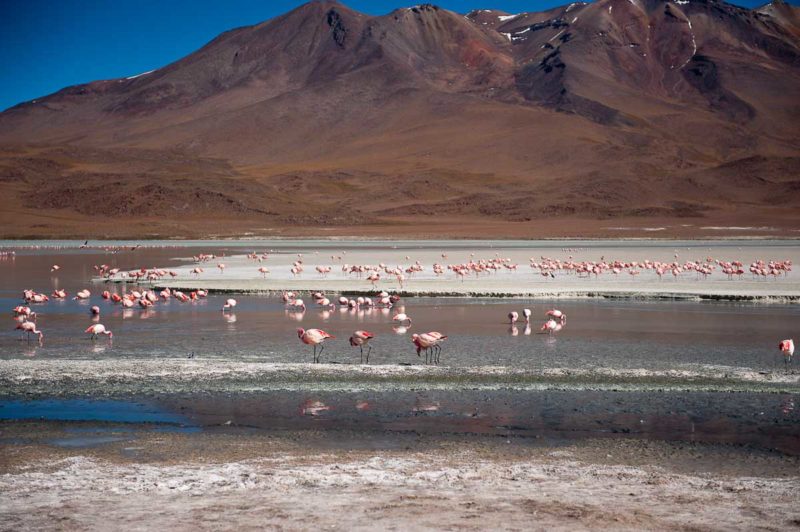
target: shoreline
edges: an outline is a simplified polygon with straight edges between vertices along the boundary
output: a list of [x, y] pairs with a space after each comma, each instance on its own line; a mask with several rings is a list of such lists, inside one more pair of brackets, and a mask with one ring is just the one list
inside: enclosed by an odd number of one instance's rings
[[[378, 241], [374, 247], [368, 240], [349, 245], [346, 241], [264, 242], [263, 248], [275, 245], [273, 250], [250, 253], [244, 242], [236, 243], [239, 248], [207, 261], [194, 262], [191, 257], [174, 257], [184, 265], [155, 265], [173, 272], [175, 278], [161, 277], [153, 281], [139, 281], [142, 285], [190, 291], [202, 289], [220, 293], [279, 295], [286, 291], [307, 293], [320, 291], [329, 295], [372, 296], [381, 290], [407, 297], [473, 297], [496, 298], [575, 299], [587, 298], [792, 303], [800, 303], [800, 278], [789, 274], [767, 278], [745, 274], [731, 279], [716, 266], [714, 273], [702, 278], [695, 272], [688, 271], [659, 278], [653, 269], [621, 268], [612, 273], [610, 269], [595, 277], [577, 275], [573, 270], [561, 269], [547, 276], [539, 267], [538, 260], [546, 258], [572, 263], [615, 262], [642, 264], [647, 260], [668, 263], [719, 261], [738, 261], [745, 265], [761, 260], [788, 260], [800, 264], [800, 247], [792, 241], [754, 242], [748, 245], [730, 241], [684, 242], [650, 241], [507, 241]], [[450, 266], [497, 260], [507, 267], [458, 276]], [[127, 283], [127, 278], [93, 278], [94, 283]], [[377, 272], [378, 281], [370, 282], [366, 278], [369, 272]], [[304, 271], [295, 272], [296, 261], [301, 261]], [[353, 275], [355, 265], [359, 265], [362, 273]], [[224, 263], [224, 272], [217, 269], [217, 263]], [[403, 279], [391, 272], [406, 272]], [[258, 267], [267, 267], [267, 272], [259, 274]], [[256, 261], [252, 254], [262, 255]]]
[[363, 390], [433, 390], [604, 391], [707, 392], [800, 393], [800, 372], [778, 370], [767, 372], [731, 367], [702, 367], [668, 370], [594, 368], [590, 369], [557, 368], [522, 370], [499, 366], [471, 367], [436, 367], [420, 365], [382, 365], [234, 362], [221, 359], [130, 359], [113, 361], [71, 360], [0, 360], [0, 398], [78, 397], [88, 394], [99, 397], [145, 394], [201, 392], [208, 393], [240, 392], [245, 393], [284, 390], [358, 391]]
[[[764, 303], [791, 304], [800, 303], [800, 291], [768, 293], [758, 290], [728, 292], [708, 291], [652, 291], [646, 288], [634, 291], [624, 287], [616, 289], [607, 288], [603, 290], [584, 290], [520, 289], [516, 291], [498, 291], [490, 289], [476, 289], [466, 288], [459, 290], [449, 287], [441, 289], [409, 290], [380, 287], [388, 292], [405, 298], [422, 297], [458, 298], [463, 297], [499, 299], [605, 299], [671, 301], [697, 301], [752, 302]], [[201, 289], [206, 290], [210, 293], [225, 294], [260, 295], [276, 297], [287, 291], [309, 294], [316, 292], [334, 293], [346, 296], [366, 296], [373, 297], [378, 290], [355, 287], [352, 281], [293, 281], [281, 283], [275, 281], [269, 282], [275, 286], [263, 287], [253, 287], [254, 284], [269, 284], [258, 281], [246, 280], [213, 280], [190, 282], [185, 280], [167, 281], [162, 280], [152, 282], [140, 281], [136, 284], [151, 286], [157, 290], [169, 289], [191, 291]], [[107, 282], [107, 280], [97, 278], [92, 281], [97, 284]], [[111, 280], [112, 283], [125, 283], [125, 280]]]

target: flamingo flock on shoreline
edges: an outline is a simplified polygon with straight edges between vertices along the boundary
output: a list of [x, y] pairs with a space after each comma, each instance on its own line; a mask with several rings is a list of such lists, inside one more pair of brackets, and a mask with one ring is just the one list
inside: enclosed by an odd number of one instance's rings
[[[692, 274], [698, 279], [705, 279], [716, 273], [724, 274], [730, 280], [741, 279], [748, 271], [752, 279], [787, 278], [792, 269], [792, 260], [755, 260], [747, 267], [740, 261], [726, 261], [714, 259], [679, 261], [677, 252], [674, 261], [606, 261], [604, 257], [597, 261], [574, 261], [571, 255], [567, 260], [544, 257], [530, 259], [530, 269], [544, 277], [554, 280], [557, 275], [573, 275], [580, 278], [595, 278], [605, 274], [616, 275], [627, 273], [633, 278], [648, 270], [660, 278], [670, 274], [674, 279]], [[426, 270], [421, 261], [415, 260], [408, 267], [396, 266], [342, 263], [345, 252], [338, 256], [332, 255], [331, 260], [340, 262], [343, 275], [367, 280], [374, 289], [382, 279], [395, 279], [402, 289], [405, 282]], [[154, 289], [132, 290], [121, 295], [104, 290], [102, 298], [127, 308], [136, 306], [148, 310], [159, 302], [173, 298], [182, 302], [196, 301], [207, 296], [207, 290], [194, 290], [188, 293], [166, 288], [156, 293]], [[488, 275], [499, 272], [517, 272], [519, 265], [508, 258], [503, 258], [499, 254], [491, 259], [476, 259], [472, 253], [468, 262], [449, 264], [433, 263], [432, 270], [436, 277], [451, 272], [462, 282], [469, 276]], [[358, 309], [380, 308], [391, 309], [399, 300], [399, 296], [380, 291], [373, 297], [348, 298], [344, 296], [331, 300], [320, 291], [311, 294], [315, 308], [334, 309], [337, 303], [341, 308]], [[166, 277], [178, 277], [178, 272], [159, 268], [123, 270], [103, 264], [93, 266], [97, 275], [107, 281], [116, 280], [154, 283]], [[436, 331], [412, 334], [411, 340], [419, 357], [424, 350], [426, 363], [439, 363], [442, 343], [448, 337]], [[36, 313], [28, 306], [18, 306], [13, 309], [18, 329], [29, 338], [32, 334], [42, 341], [44, 334], [36, 325]], [[304, 344], [314, 346], [314, 363], [318, 362], [324, 349], [324, 341], [335, 337], [319, 329], [298, 329], [298, 336]], [[348, 339], [351, 346], [360, 348], [361, 362], [369, 363], [374, 333], [358, 329]], [[566, 325], [566, 315], [559, 310], [553, 309], [546, 312], [540, 331], [547, 334], [559, 333]], [[67, 290], [55, 289], [50, 296], [27, 289], [22, 294], [26, 304], [44, 304], [53, 299], [67, 299]], [[306, 303], [293, 292], [284, 292], [282, 297], [288, 311], [302, 313], [307, 310]], [[204, 274], [201, 265], [225, 255], [200, 254], [193, 258], [199, 265], [189, 271], [195, 275]], [[94, 323], [85, 330], [93, 340], [102, 334], [113, 339], [113, 333], [100, 323]], [[411, 317], [399, 310], [391, 318], [403, 332], [413, 323]], [[788, 367], [794, 352], [793, 340], [780, 341], [779, 348]], [[304, 273], [306, 265], [301, 253], [291, 264], [291, 274], [296, 277]], [[87, 289], [77, 291], [72, 299], [76, 301], [89, 301], [93, 294]], [[332, 266], [316, 265], [315, 269], [320, 278], [325, 279], [333, 270]], [[269, 258], [269, 254], [253, 252], [246, 257], [261, 263]], [[237, 303], [236, 299], [228, 298], [222, 311], [233, 311]], [[517, 310], [507, 314], [512, 327], [521, 318]], [[530, 325], [532, 311], [526, 308], [521, 315], [526, 325]], [[99, 320], [100, 308], [95, 305], [90, 308], [95, 321]], [[264, 279], [271, 271], [261, 265], [257, 270]], [[216, 266], [222, 276], [226, 272], [226, 264], [219, 261]], [[49, 270], [54, 275], [61, 271], [61, 265], [53, 264]]]

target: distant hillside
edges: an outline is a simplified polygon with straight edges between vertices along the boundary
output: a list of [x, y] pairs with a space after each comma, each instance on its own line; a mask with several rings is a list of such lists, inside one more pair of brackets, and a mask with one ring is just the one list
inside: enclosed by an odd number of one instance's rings
[[[0, 114], [0, 214], [4, 236], [201, 236], [246, 234], [464, 236], [704, 236], [740, 234], [800, 235], [800, 15], [798, 9], [780, 1], [752, 10], [710, 0], [600, 0], [589, 4], [578, 2], [544, 12], [512, 14], [484, 9], [461, 15], [426, 3], [373, 18], [334, 2], [312, 2], [264, 23], [225, 32], [196, 52], [161, 69], [129, 78], [95, 81], [19, 105]], [[756, 229], [700, 229], [732, 226]]]

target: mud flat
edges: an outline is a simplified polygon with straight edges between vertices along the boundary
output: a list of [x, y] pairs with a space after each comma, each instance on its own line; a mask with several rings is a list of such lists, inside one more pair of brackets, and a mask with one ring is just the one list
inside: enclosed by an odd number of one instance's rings
[[[267, 528], [372, 530], [376, 528], [443, 529], [457, 527], [504, 530], [610, 528], [619, 530], [730, 529], [787, 530], [800, 524], [798, 460], [784, 455], [718, 446], [620, 440], [521, 443], [514, 439], [470, 440], [408, 436], [393, 448], [373, 439], [354, 446], [356, 435], [324, 435], [311, 432], [257, 435], [235, 430], [191, 436], [115, 425], [95, 426], [22, 422], [0, 424], [4, 459], [0, 465], [0, 490], [3, 494], [0, 528], [11, 530], [97, 530], [106, 528], [196, 530], [228, 528]], [[84, 445], [68, 444], [80, 437]]]
[[117, 394], [245, 391], [282, 390], [353, 390], [393, 388], [488, 389], [595, 390], [748, 391], [780, 393], [796, 393], [800, 391], [800, 373], [781, 369], [769, 372], [726, 366], [689, 365], [685, 368], [666, 370], [594, 368], [548, 368], [537, 370], [525, 370], [496, 366], [473, 367], [469, 368], [395, 365], [365, 366], [349, 364], [307, 364], [243, 362], [216, 359], [200, 360], [172, 359], [146, 360], [21, 360], [0, 360], [0, 397], [52, 397], [80, 395], [90, 393], [94, 396], [112, 396]]

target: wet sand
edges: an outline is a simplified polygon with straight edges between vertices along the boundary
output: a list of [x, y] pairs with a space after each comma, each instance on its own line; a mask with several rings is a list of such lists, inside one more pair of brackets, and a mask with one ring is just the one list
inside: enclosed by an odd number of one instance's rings
[[570, 442], [547, 442], [498, 438], [468, 439], [410, 435], [388, 441], [362, 441], [359, 434], [304, 431], [264, 435], [234, 429], [193, 436], [113, 425], [93, 426], [47, 423], [5, 422], [0, 425], [4, 457], [0, 465], [0, 528], [10, 530], [106, 529], [119, 526], [129, 530], [162, 529], [186, 530], [231, 528], [346, 529], [501, 529], [508, 530], [609, 528], [631, 530], [703, 529], [712, 530], [748, 529], [785, 530], [800, 525], [798, 460], [781, 454], [724, 446], [623, 440]]
[[0, 360], [0, 398], [24, 397], [28, 398], [91, 395], [98, 397], [142, 393], [149, 395], [167, 393], [278, 390], [355, 390], [391, 388], [402, 389], [533, 389], [691, 391], [752, 391], [797, 393], [800, 389], [800, 372], [795, 368], [761, 372], [745, 368], [702, 366], [680, 370], [551, 368], [527, 370], [496, 366], [460, 368], [417, 365], [293, 364], [190, 359], [128, 360], [50, 360], [38, 359]]

